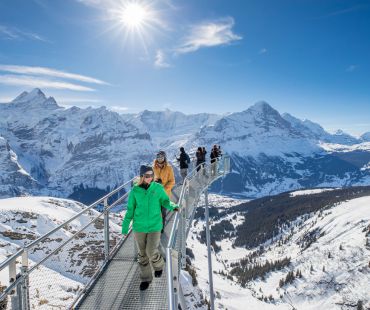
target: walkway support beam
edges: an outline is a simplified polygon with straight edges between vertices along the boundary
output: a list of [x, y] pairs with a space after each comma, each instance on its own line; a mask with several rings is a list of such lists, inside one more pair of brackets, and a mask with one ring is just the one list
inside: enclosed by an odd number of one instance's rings
[[208, 189], [206, 188], [204, 192], [205, 200], [205, 209], [206, 229], [206, 238], [207, 242], [208, 258], [208, 264], [209, 282], [210, 300], [210, 304], [211, 310], [214, 310], [214, 299], [213, 280], [212, 263], [211, 248], [209, 220], [209, 215], [208, 194]]

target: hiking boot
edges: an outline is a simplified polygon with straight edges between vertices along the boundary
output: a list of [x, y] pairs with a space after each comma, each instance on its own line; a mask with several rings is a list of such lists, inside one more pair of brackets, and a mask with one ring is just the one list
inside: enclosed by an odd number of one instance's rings
[[146, 290], [149, 286], [150, 282], [144, 281], [145, 282], [141, 282], [140, 285], [140, 290], [142, 291]]
[[154, 272], [154, 276], [157, 278], [161, 277], [163, 272], [163, 270], [157, 270], [155, 271]]

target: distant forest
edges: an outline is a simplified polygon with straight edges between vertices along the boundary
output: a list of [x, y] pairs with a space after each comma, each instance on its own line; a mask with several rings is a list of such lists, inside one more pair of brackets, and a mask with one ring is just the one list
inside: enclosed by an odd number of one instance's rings
[[[278, 195], [265, 197], [237, 205], [227, 209], [217, 209], [217, 206], [210, 208], [210, 219], [214, 221], [221, 219], [230, 214], [244, 216], [245, 220], [241, 224], [237, 226], [235, 230], [231, 227], [230, 223], [224, 220], [211, 226], [212, 243], [214, 243], [228, 237], [236, 237], [234, 245], [251, 249], [259, 246], [265, 242], [278, 235], [281, 227], [290, 225], [297, 217], [324, 209], [332, 207], [341, 202], [352, 199], [365, 196], [370, 196], [370, 186], [359, 186], [332, 190], [314, 194], [302, 195], [291, 197], [289, 192], [282, 193]], [[204, 218], [204, 208], [198, 208], [195, 218]], [[205, 230], [199, 236], [200, 241], [205, 243]]]

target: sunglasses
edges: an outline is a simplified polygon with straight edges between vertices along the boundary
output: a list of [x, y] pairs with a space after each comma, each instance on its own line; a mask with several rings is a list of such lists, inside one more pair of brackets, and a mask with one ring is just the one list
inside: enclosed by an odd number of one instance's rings
[[157, 157], [157, 160], [162, 161], [165, 159], [163, 156], [159, 156], [161, 157]]
[[155, 176], [152, 174], [144, 174], [144, 178], [152, 178]]

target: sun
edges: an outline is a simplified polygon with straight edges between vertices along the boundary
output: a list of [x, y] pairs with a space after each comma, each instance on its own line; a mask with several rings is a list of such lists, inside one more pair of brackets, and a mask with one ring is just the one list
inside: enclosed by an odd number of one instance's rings
[[139, 28], [143, 26], [149, 19], [150, 11], [144, 6], [138, 3], [128, 3], [126, 6], [122, 7], [121, 18], [122, 25], [129, 28]]
[[149, 45], [153, 44], [154, 40], [163, 30], [166, 31], [167, 27], [165, 22], [162, 18], [160, 10], [153, 4], [155, 4], [153, 0], [109, 0], [112, 2], [107, 1], [109, 4], [106, 19], [110, 24], [106, 31], [112, 32], [114, 36], [126, 50], [129, 48], [136, 48], [139, 44], [144, 47], [144, 51], [148, 52]]

